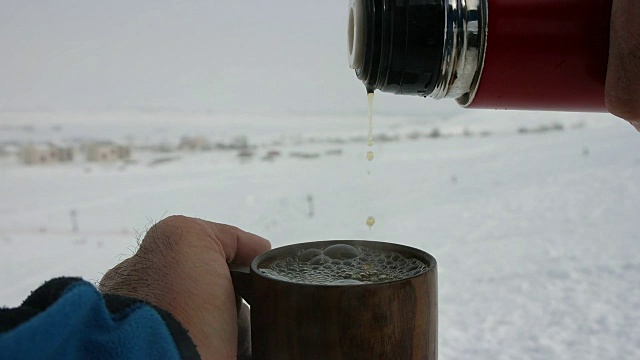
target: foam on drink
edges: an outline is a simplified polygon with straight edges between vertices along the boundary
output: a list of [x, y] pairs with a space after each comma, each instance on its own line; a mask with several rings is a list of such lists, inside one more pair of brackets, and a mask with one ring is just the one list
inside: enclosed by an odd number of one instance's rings
[[408, 258], [396, 252], [376, 250], [360, 246], [355, 246], [344, 244], [335, 244], [322, 249], [312, 248], [300, 251], [294, 256], [278, 259], [259, 269], [263, 274], [276, 279], [300, 283], [323, 285], [348, 285], [373, 283], [397, 280], [417, 275], [427, 270], [427, 265], [418, 259]]

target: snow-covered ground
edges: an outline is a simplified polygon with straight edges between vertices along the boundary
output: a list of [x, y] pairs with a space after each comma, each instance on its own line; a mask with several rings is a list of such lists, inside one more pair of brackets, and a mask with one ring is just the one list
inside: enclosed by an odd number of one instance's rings
[[[9, 154], [0, 158], [0, 305], [15, 306], [45, 279], [62, 275], [78, 275], [97, 282], [101, 274], [135, 249], [136, 237], [150, 224], [170, 214], [182, 214], [233, 224], [271, 239], [274, 246], [319, 239], [373, 239], [402, 243], [424, 249], [437, 257], [439, 270], [440, 359], [640, 359], [640, 136], [632, 127], [607, 115], [465, 111], [451, 116], [398, 117], [376, 116], [373, 133], [389, 141], [376, 141], [374, 162], [366, 162], [367, 117], [225, 117], [217, 115], [153, 114], [0, 114], [0, 143], [10, 150], [29, 141], [115, 140], [135, 145], [131, 163], [94, 164], [81, 159], [65, 164], [26, 167]], [[200, 135], [221, 143], [241, 134], [254, 146], [254, 158], [241, 160], [236, 151], [222, 151], [157, 153], [140, 148], [144, 145], [177, 144], [183, 135]], [[72, 232], [71, 211], [77, 213], [78, 231]], [[372, 231], [364, 224], [368, 215], [377, 218]], [[271, 161], [261, 159], [269, 151], [282, 154]], [[430, 137], [436, 127], [441, 137]]]

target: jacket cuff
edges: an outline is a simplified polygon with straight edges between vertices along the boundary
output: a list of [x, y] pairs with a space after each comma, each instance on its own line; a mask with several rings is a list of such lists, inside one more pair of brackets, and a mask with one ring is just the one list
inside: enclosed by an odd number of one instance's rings
[[[64, 297], [68, 290], [83, 285], [95, 294], [101, 296], [103, 301], [99, 306], [110, 315], [114, 321], [120, 321], [144, 307], [148, 307], [154, 310], [161, 318], [175, 344], [181, 359], [201, 359], [196, 347], [185, 328], [167, 311], [142, 300], [113, 294], [102, 294], [92, 285], [80, 278], [72, 277], [64, 277], [50, 280], [34, 291], [19, 307], [10, 309], [6, 308], [0, 308], [0, 335], [10, 332], [40, 314], [45, 312], [57, 302]], [[87, 296], [87, 301], [93, 298], [99, 301], [101, 297]]]

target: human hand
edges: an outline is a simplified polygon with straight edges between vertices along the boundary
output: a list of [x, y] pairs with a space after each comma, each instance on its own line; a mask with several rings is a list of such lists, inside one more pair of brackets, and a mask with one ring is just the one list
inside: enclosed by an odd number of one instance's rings
[[613, 0], [613, 4], [611, 20], [610, 45], [610, 50], [605, 92], [607, 107], [611, 113], [628, 121], [640, 132], [640, 22], [636, 20], [640, 14], [640, 0]]
[[203, 360], [236, 359], [237, 343], [237, 321], [236, 300], [228, 264], [249, 265], [254, 257], [270, 249], [269, 241], [235, 227], [182, 216], [171, 216], [159, 222], [150, 228], [135, 254], [107, 272], [100, 282], [99, 288], [102, 292], [116, 294], [141, 299], [168, 311], [187, 329]]

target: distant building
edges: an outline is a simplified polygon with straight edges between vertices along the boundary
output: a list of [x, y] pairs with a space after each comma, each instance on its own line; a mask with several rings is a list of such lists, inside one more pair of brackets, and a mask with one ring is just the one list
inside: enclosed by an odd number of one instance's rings
[[122, 145], [109, 142], [96, 142], [94, 143], [90, 143], [85, 146], [87, 162], [110, 162], [128, 160], [131, 158], [131, 147], [128, 145]]
[[267, 161], [272, 161], [281, 156], [281, 152], [277, 150], [269, 150], [262, 158], [262, 160]]
[[21, 154], [22, 152], [22, 146], [12, 143], [1, 143], [0, 146], [0, 157], [4, 157], [17, 156]]
[[246, 136], [237, 136], [233, 138], [228, 143], [222, 142], [217, 142], [211, 147], [219, 150], [241, 150], [246, 149], [255, 148], [255, 146], [250, 146], [248, 140]]
[[330, 150], [325, 151], [326, 155], [338, 156], [343, 154], [343, 150], [341, 149], [330, 149]]
[[291, 157], [303, 159], [315, 159], [320, 157], [320, 155], [319, 153], [315, 153], [295, 152], [291, 152], [290, 155]]
[[254, 152], [248, 149], [243, 149], [238, 151], [238, 157], [242, 160], [248, 160], [253, 158], [254, 154]]
[[178, 148], [180, 150], [197, 151], [208, 150], [212, 148], [208, 140], [203, 136], [183, 136]]
[[248, 140], [246, 136], [237, 136], [232, 139], [232, 140], [229, 146], [232, 149], [245, 149], [249, 148], [249, 144]]
[[138, 150], [159, 153], [169, 153], [174, 152], [178, 148], [176, 146], [168, 142], [159, 142], [161, 143], [147, 144], [143, 145], [139, 145], [132, 147], [132, 151]]
[[22, 150], [22, 156], [24, 163], [33, 165], [36, 164], [42, 164], [66, 162], [71, 162], [74, 158], [74, 151], [73, 147], [69, 146], [58, 145], [50, 143], [44, 143], [42, 144], [29, 144], [24, 146]]

